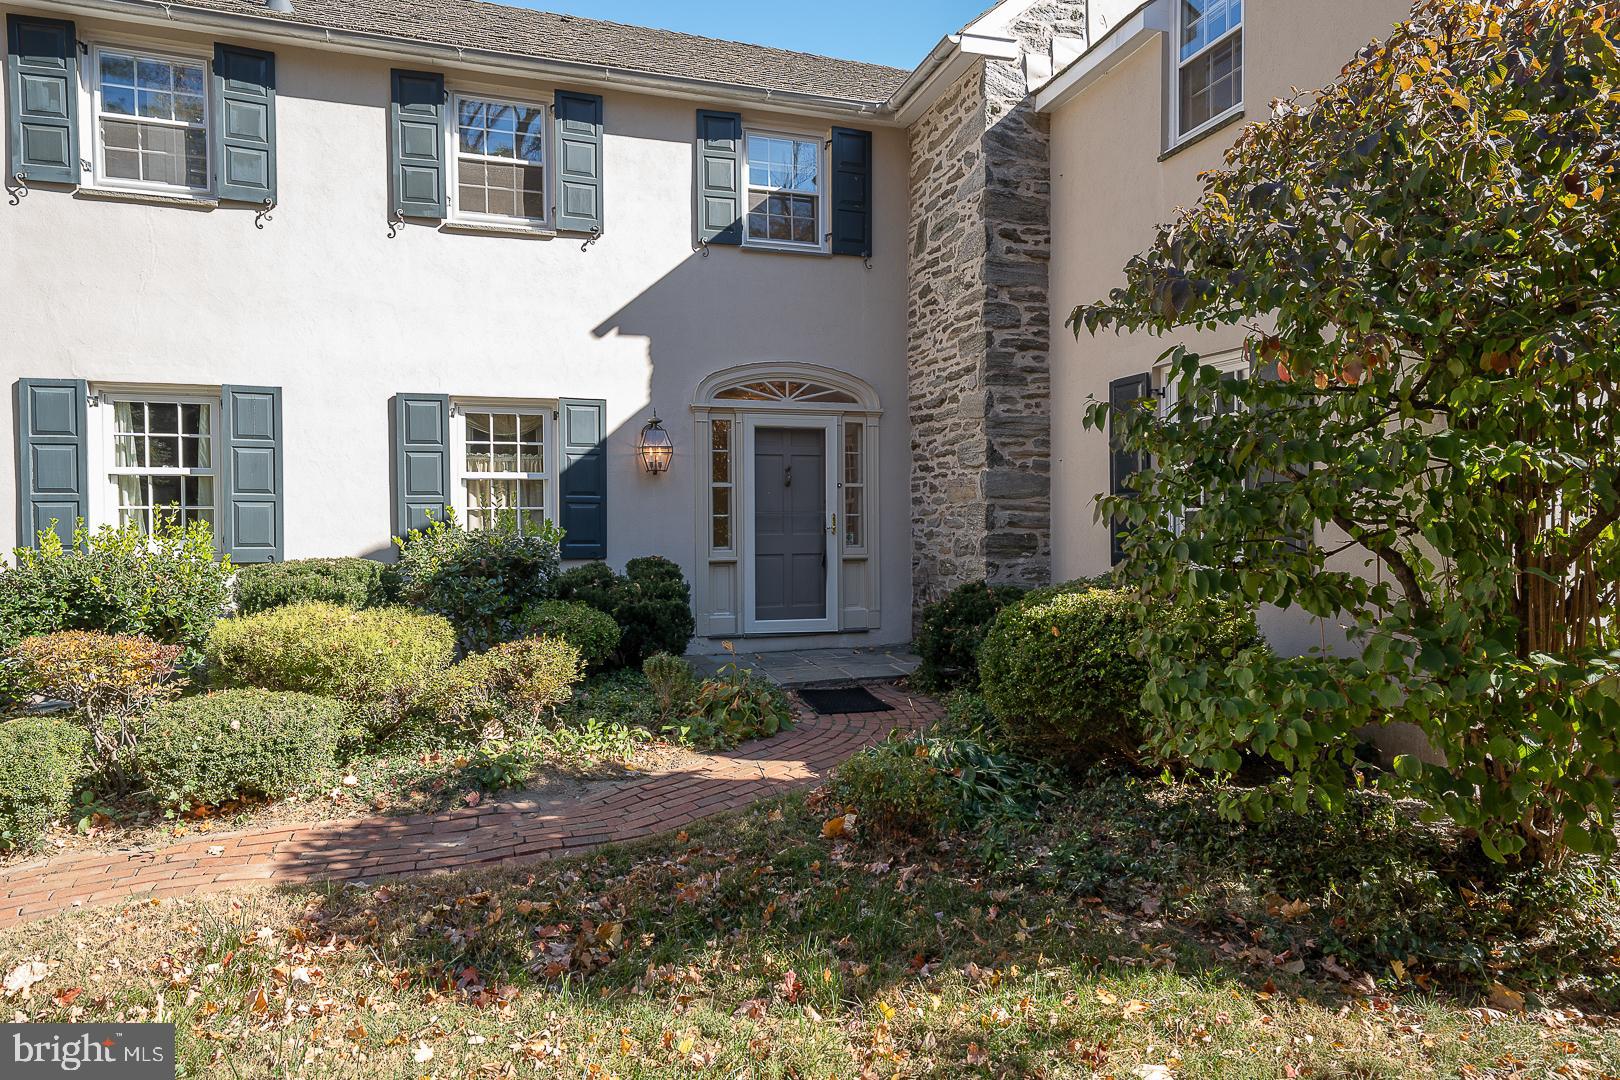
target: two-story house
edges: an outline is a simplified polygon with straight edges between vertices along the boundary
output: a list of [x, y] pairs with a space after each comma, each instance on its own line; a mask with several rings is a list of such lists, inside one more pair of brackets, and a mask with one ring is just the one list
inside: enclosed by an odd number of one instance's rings
[[[450, 507], [471, 527], [557, 521], [568, 559], [670, 556], [693, 581], [700, 650], [743, 635], [756, 647], [896, 643], [909, 638], [916, 605], [967, 579], [1043, 582], [1107, 568], [1111, 544], [1090, 503], [1110, 482], [1106, 439], [1080, 428], [1084, 400], [1154, 374], [1161, 341], [1071, 339], [1061, 323], [1072, 304], [1104, 294], [1155, 224], [1198, 193], [1196, 176], [1273, 96], [1330, 79], [1344, 58], [1402, 14], [1402, 0], [1148, 0], [1003, 0], [908, 71], [504, 6], [448, 0], [4, 0], [5, 194], [0, 199], [0, 378], [13, 396], [0, 421], [15, 467], [0, 470], [0, 532], [25, 542], [56, 523], [206, 519], [236, 562], [389, 552], [391, 538]], [[1241, 361], [1241, 341], [1204, 343]], [[641, 450], [665, 433], [673, 456]]]

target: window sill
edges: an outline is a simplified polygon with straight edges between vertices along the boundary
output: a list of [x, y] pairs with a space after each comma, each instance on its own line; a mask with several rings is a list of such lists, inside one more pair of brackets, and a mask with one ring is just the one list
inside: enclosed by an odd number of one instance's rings
[[75, 192], [75, 197], [92, 200], [125, 202], [176, 207], [200, 211], [211, 211], [219, 208], [221, 204], [219, 200], [210, 196], [190, 196], [109, 188], [80, 186]]
[[793, 255], [814, 258], [833, 258], [832, 253], [824, 248], [812, 248], [798, 247], [757, 242], [749, 243], [745, 242], [739, 246], [742, 251], [764, 254], [777, 255]]
[[439, 232], [460, 233], [475, 235], [500, 236], [542, 240], [554, 239], [557, 235], [556, 231], [548, 228], [478, 222], [447, 220], [439, 226]]
[[1196, 145], [1232, 125], [1243, 121], [1246, 117], [1246, 107], [1240, 107], [1222, 120], [1216, 122], [1196, 134], [1184, 138], [1162, 153], [1157, 160], [1162, 162]]

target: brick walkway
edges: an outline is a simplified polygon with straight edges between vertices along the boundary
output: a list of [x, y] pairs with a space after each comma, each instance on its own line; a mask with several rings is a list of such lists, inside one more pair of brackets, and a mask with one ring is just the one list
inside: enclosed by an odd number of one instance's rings
[[872, 687], [874, 693], [894, 707], [891, 712], [818, 717], [801, 708], [796, 728], [784, 735], [711, 756], [698, 768], [597, 784], [581, 795], [536, 800], [515, 798], [436, 815], [366, 818], [206, 836], [149, 852], [76, 854], [13, 866], [0, 876], [0, 929], [76, 907], [131, 897], [164, 897], [233, 888], [248, 884], [363, 879], [463, 868], [476, 864], [543, 859], [666, 831], [708, 815], [740, 808], [764, 797], [818, 782], [833, 766], [897, 728], [917, 729], [941, 715], [938, 703], [891, 687]]

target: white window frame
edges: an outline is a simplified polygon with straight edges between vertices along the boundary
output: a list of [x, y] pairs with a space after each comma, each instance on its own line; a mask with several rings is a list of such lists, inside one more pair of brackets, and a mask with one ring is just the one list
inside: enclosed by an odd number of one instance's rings
[[[1217, 351], [1200, 357], [1202, 366], [1215, 368], [1221, 376], [1234, 375], [1245, 380], [1253, 377], [1253, 360], [1250, 350], [1246, 345], [1234, 349]], [[1160, 396], [1159, 415], [1161, 419], [1168, 419], [1179, 402], [1179, 383], [1170, 379], [1171, 365], [1167, 363], [1155, 367], [1153, 375], [1155, 387]], [[1172, 518], [1172, 530], [1179, 535], [1183, 526], [1183, 519], [1179, 516]]]
[[1233, 106], [1185, 133], [1180, 132], [1181, 120], [1182, 76], [1186, 67], [1236, 36], [1242, 39], [1248, 14], [1247, 10], [1240, 10], [1238, 20], [1218, 38], [1210, 41], [1186, 58], [1181, 58], [1182, 11], [1178, 0], [1171, 0], [1169, 47], [1171, 51], [1171, 82], [1168, 95], [1170, 119], [1169, 130], [1169, 145], [1171, 149], [1195, 140], [1204, 134], [1244, 112], [1247, 87], [1247, 42], [1243, 40], [1244, 56], [1243, 63], [1239, 70], [1239, 93]]
[[[463, 526], [470, 523], [467, 484], [468, 480], [538, 480], [544, 483], [543, 518], [554, 523], [558, 521], [558, 488], [561, 472], [558, 467], [560, 407], [556, 400], [469, 398], [452, 398], [450, 442], [452, 485], [452, 503]], [[504, 413], [543, 417], [542, 451], [545, 468], [541, 473], [474, 473], [467, 470], [467, 413]]]
[[[211, 197], [214, 189], [215, 163], [213, 100], [213, 70], [211, 57], [132, 42], [105, 40], [92, 44], [80, 89], [88, 130], [80, 132], [87, 137], [91, 152], [87, 160], [90, 185], [95, 189], [165, 195], [179, 198], [200, 199]], [[104, 166], [104, 142], [101, 130], [102, 111], [101, 56], [104, 51], [141, 57], [174, 63], [200, 64], [204, 72], [203, 121], [205, 181], [201, 188], [106, 176]], [[194, 125], [109, 113], [113, 119], [190, 130]]]
[[[744, 247], [765, 250], [825, 253], [828, 249], [830, 203], [827, 178], [829, 159], [827, 144], [830, 134], [745, 125], [743, 132], [741, 192], [742, 196], [742, 235]], [[755, 192], [782, 193], [783, 189], [756, 187], [750, 181], [748, 141], [755, 136], [812, 143], [817, 149], [817, 191], [813, 194], [817, 210], [815, 243], [752, 238], [749, 233], [748, 219], [752, 196]], [[802, 197], [807, 193], [790, 193]]]
[[[100, 483], [91, 485], [101, 496], [88, 507], [92, 525], [104, 524], [119, 525], [120, 504], [117, 476], [211, 477], [214, 494], [211, 527], [217, 544], [220, 533], [223, 489], [222, 460], [222, 403], [218, 390], [211, 393], [194, 388], [153, 385], [92, 390], [95, 405], [102, 414], [99, 424], [92, 424], [91, 429], [97, 432], [99, 444], [90, 448], [100, 474]], [[117, 431], [116, 426], [116, 405], [120, 403], [197, 404], [210, 410], [209, 467], [184, 468], [120, 467], [116, 464]]]
[[[494, 89], [482, 89], [476, 86], [463, 86], [450, 89], [450, 110], [447, 139], [447, 190], [452, 221], [536, 231], [551, 231], [555, 164], [553, 159], [554, 115], [548, 106]], [[465, 211], [461, 209], [459, 174], [460, 159], [459, 122], [461, 102], [468, 99], [539, 110], [542, 115], [542, 155], [540, 167], [542, 171], [542, 216], [538, 218]], [[480, 155], [468, 155], [486, 163], [511, 163], [518, 159], [505, 159]]]

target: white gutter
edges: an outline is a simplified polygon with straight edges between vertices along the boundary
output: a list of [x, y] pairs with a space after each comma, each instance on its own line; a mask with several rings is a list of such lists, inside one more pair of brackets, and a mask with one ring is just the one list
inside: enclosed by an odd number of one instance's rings
[[1014, 38], [965, 32], [941, 39], [929, 55], [896, 91], [882, 108], [902, 126], [910, 126], [947, 90], [979, 63], [986, 60], [1017, 61], [1022, 54], [1022, 45]]
[[1062, 107], [1108, 74], [1123, 61], [1146, 45], [1170, 31], [1169, 6], [1149, 0], [1130, 15], [1118, 23], [1100, 40], [1036, 91], [1036, 110], [1045, 113]]
[[419, 42], [378, 33], [317, 27], [284, 19], [192, 8], [176, 8], [155, 0], [32, 0], [32, 6], [88, 17], [111, 17], [156, 26], [166, 26], [211, 33], [232, 32], [246, 37], [292, 41], [312, 48], [397, 59], [418, 59], [470, 69], [529, 77], [549, 77], [626, 88], [650, 94], [741, 104], [772, 111], [828, 113], [862, 118], [870, 123], [893, 124], [893, 113], [889, 105], [798, 92], [775, 90], [732, 83], [656, 74], [604, 65], [569, 62], [482, 49]]

